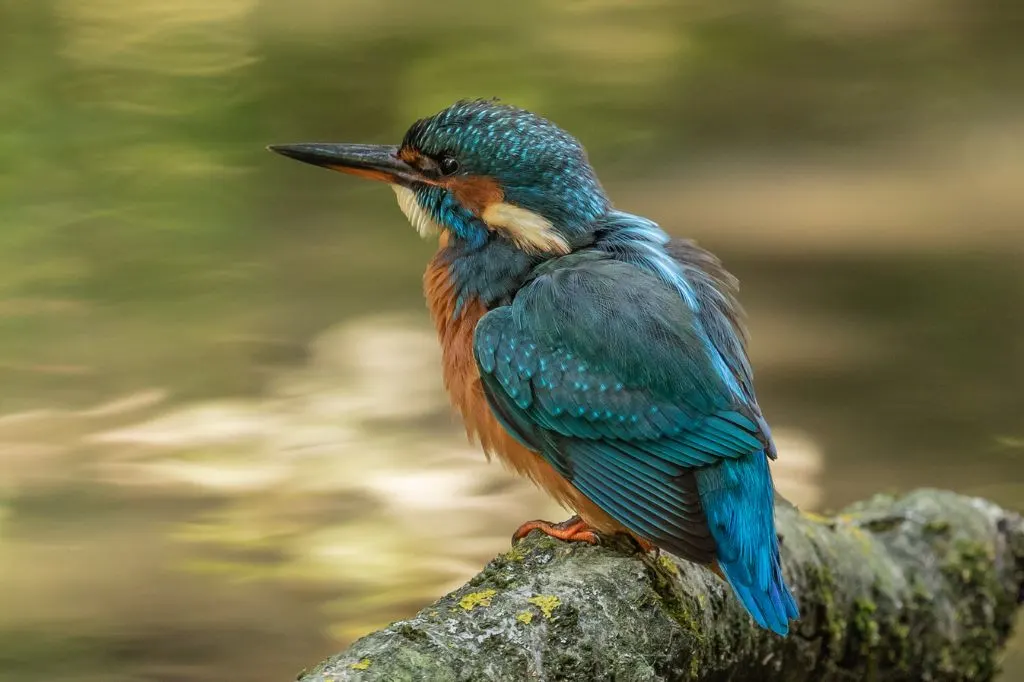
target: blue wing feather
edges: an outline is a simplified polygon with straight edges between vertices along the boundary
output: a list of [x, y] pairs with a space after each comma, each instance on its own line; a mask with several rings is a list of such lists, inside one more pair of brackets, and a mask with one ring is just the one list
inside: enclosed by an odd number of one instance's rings
[[774, 529], [771, 481], [765, 454], [774, 452], [759, 408], [733, 385], [747, 386], [750, 379], [722, 376], [721, 362], [706, 350], [709, 344], [701, 316], [655, 274], [603, 254], [580, 252], [540, 267], [533, 282], [519, 292], [511, 305], [493, 309], [478, 322], [473, 345], [486, 397], [498, 419], [525, 446], [539, 453], [591, 500], [632, 531], [681, 556], [705, 563], [717, 559], [744, 604], [759, 623], [784, 634], [796, 608], [782, 580]]

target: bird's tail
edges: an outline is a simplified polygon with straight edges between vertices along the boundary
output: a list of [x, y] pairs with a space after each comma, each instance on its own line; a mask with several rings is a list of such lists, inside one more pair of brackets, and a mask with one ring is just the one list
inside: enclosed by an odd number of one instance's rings
[[774, 521], [773, 488], [766, 455], [759, 452], [736, 460], [727, 460], [715, 466], [697, 470], [698, 484], [705, 515], [717, 546], [718, 566], [742, 604], [758, 624], [783, 636], [788, 634], [790, 621], [799, 618], [798, 607], [783, 578]]

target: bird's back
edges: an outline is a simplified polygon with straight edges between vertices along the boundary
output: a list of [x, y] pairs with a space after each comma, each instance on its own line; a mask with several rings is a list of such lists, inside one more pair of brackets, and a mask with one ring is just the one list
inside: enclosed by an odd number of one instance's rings
[[674, 244], [651, 222], [620, 213], [588, 248], [540, 264], [511, 302], [484, 315], [476, 325], [474, 348], [485, 396], [497, 422], [530, 452], [538, 453], [571, 487], [638, 538], [700, 563], [715, 562], [759, 624], [785, 634], [797, 608], [783, 581], [774, 524], [773, 488], [767, 460], [775, 454], [769, 432], [756, 400], [731, 279], [710, 254], [689, 243]]

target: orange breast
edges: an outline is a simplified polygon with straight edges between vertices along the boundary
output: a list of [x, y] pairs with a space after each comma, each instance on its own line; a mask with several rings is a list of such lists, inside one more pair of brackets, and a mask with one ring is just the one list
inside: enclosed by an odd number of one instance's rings
[[445, 262], [436, 255], [429, 265], [424, 276], [424, 289], [429, 310], [438, 332], [442, 353], [444, 384], [454, 406], [460, 413], [470, 439], [479, 442], [488, 456], [495, 454], [513, 471], [530, 479], [565, 507], [573, 509], [592, 526], [607, 532], [622, 531], [622, 527], [601, 510], [574, 487], [539, 455], [525, 448], [501, 426], [488, 405], [473, 352], [473, 333], [477, 323], [487, 311], [481, 302], [476, 299], [464, 302], [457, 319], [453, 319], [456, 302], [456, 295]]

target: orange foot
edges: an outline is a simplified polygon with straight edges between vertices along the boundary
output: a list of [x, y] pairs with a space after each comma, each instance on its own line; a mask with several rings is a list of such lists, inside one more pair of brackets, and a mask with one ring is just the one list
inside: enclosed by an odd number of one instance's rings
[[584, 542], [594, 545], [600, 544], [599, 536], [590, 526], [577, 515], [565, 521], [558, 523], [553, 523], [541, 520], [528, 521], [520, 526], [513, 535], [511, 542], [515, 543], [525, 538], [532, 530], [538, 530], [552, 537], [569, 542]]

